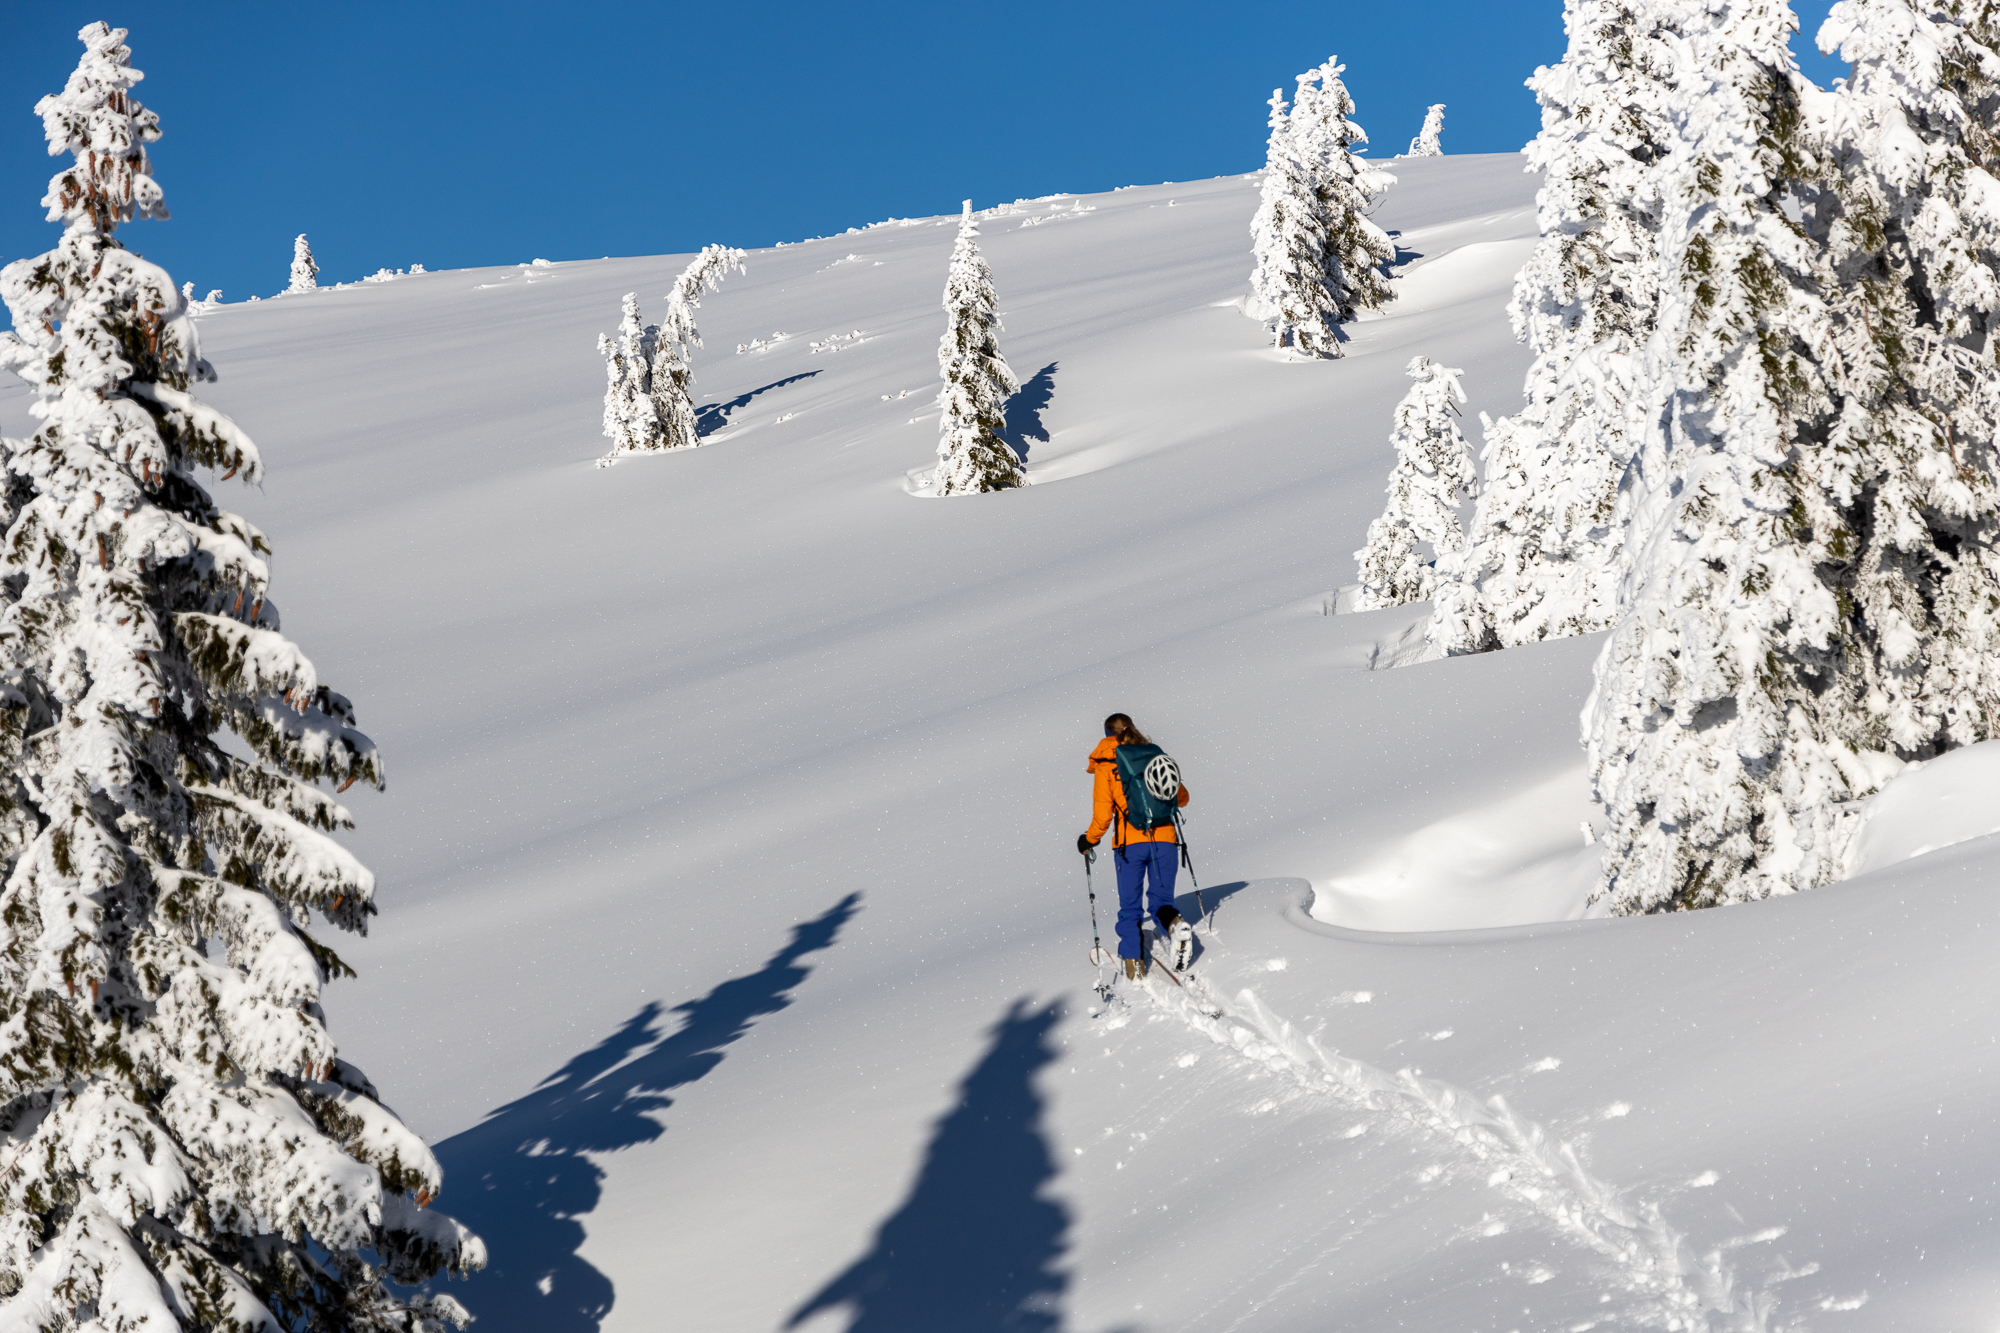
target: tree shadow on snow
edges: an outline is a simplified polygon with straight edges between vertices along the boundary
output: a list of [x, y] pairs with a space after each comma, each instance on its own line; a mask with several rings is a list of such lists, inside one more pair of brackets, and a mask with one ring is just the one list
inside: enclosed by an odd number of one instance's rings
[[820, 371], [816, 370], [790, 376], [744, 393], [731, 400], [704, 405], [696, 409], [696, 431], [698, 439], [713, 434], [728, 425], [732, 413], [748, 405], [756, 397], [768, 392], [817, 375]]
[[[648, 1003], [615, 1033], [565, 1065], [526, 1097], [502, 1107], [483, 1123], [440, 1144], [436, 1150], [451, 1188], [451, 1212], [485, 1238], [491, 1260], [463, 1297], [486, 1333], [595, 1333], [614, 1302], [613, 1283], [577, 1253], [585, 1236], [582, 1221], [599, 1204], [605, 1173], [587, 1154], [614, 1151], [657, 1140], [666, 1130], [656, 1116], [674, 1101], [665, 1093], [700, 1080], [723, 1061], [725, 1049], [747, 1033], [757, 1019], [783, 1010], [809, 972], [802, 959], [832, 946], [842, 926], [857, 913], [860, 895], [855, 892], [818, 917], [793, 927], [792, 939], [756, 972], [724, 982], [706, 995], [664, 1012], [660, 1003]], [[665, 1012], [680, 1016], [680, 1026], [669, 1035], [662, 1030]]]
[[1050, 437], [1041, 416], [1052, 400], [1058, 363], [1051, 362], [1032, 377], [1005, 404], [1005, 427], [1001, 437], [1025, 463], [1028, 457], [1031, 441], [1048, 442]]
[[1040, 1127], [1044, 1103], [1032, 1081], [1057, 1055], [1050, 1032], [1062, 1016], [1060, 1000], [1036, 1009], [1018, 999], [992, 1031], [990, 1046], [961, 1085], [957, 1104], [936, 1125], [918, 1178], [901, 1206], [878, 1229], [871, 1249], [792, 1314], [785, 1327], [794, 1328], [816, 1315], [845, 1308], [853, 1315], [845, 1333], [1055, 1333], [1062, 1325], [1060, 1302], [1070, 1279], [1057, 1265], [1067, 1249], [1068, 1209], [1045, 1194], [1056, 1167]]

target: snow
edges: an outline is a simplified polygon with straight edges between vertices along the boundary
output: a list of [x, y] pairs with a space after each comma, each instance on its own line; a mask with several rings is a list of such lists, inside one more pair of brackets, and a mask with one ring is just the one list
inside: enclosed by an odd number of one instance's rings
[[[908, 1329], [1546, 1329], [1664, 1327], [1872, 1330], [1986, 1327], [1995, 1305], [1996, 907], [2000, 844], [1980, 833], [1985, 746], [1907, 771], [1874, 800], [1858, 878], [1788, 899], [1674, 917], [1578, 921], [1590, 858], [1577, 723], [1601, 635], [1420, 662], [1422, 608], [1326, 615], [1381, 495], [1391, 418], [1412, 355], [1463, 368], [1468, 417], [1513, 411], [1529, 358], [1507, 329], [1508, 268], [1532, 243], [1534, 179], [1503, 155], [1406, 160], [1373, 219], [1417, 252], [1383, 316], [1350, 325], [1343, 360], [1284, 362], [1241, 311], [1257, 182], [1242, 176], [1081, 196], [1090, 226], [985, 228], [1012, 362], [1026, 384], [1008, 419], [1033, 485], [947, 504], [913, 503], [903, 479], [930, 462], [937, 421], [901, 395], [931, 382], [951, 218], [867, 231], [870, 264], [840, 264], [850, 238], [764, 250], [705, 305], [694, 375], [705, 446], [595, 469], [603, 380], [592, 346], [624, 292], [664, 293], [687, 255], [456, 272], [213, 310], [201, 323], [210, 401], [262, 446], [263, 491], [217, 493], [270, 535], [285, 630], [352, 699], [395, 781], [343, 795], [359, 827], [340, 839], [375, 876], [380, 918], [340, 952], [362, 975], [326, 991], [331, 1033], [444, 1165], [442, 1207], [485, 1237], [492, 1268], [450, 1290], [493, 1332], [689, 1329]], [[1090, 992], [1087, 909], [1073, 842], [1089, 816], [1084, 759], [1109, 711], [1128, 710], [1188, 774], [1190, 854], [1215, 916], [1194, 969], [1216, 1021], [1162, 980], [1103, 1009]], [[24, 433], [26, 391], [0, 376], [0, 431]], [[865, 329], [835, 357], [809, 345]]]
[[1989, 741], [1954, 750], [1927, 762], [1910, 764], [1862, 809], [1861, 826], [1850, 854], [1850, 873], [1859, 874], [1891, 867], [1905, 860], [2000, 832], [2000, 742]]
[[1580, 764], [1493, 801], [1420, 827], [1324, 882], [1311, 907], [1316, 918], [1360, 929], [1380, 931], [1409, 931], [1498, 926], [1573, 919], [1584, 915], [1586, 899], [1595, 885], [1602, 849], [1582, 841], [1578, 827], [1597, 815], [1584, 766]]
[[[1294, 1137], [1317, 1170], [1275, 1177], [1254, 1201], [1258, 1209], [1312, 1210], [1283, 1252], [1254, 1257], [1236, 1275], [1245, 1288], [1268, 1290], [1330, 1249], [1319, 1280], [1281, 1292], [1257, 1326], [1300, 1327], [1337, 1314], [1345, 1327], [1394, 1327], [1395, 1300], [1407, 1297], [1431, 1327], [1496, 1327], [1527, 1305], [1524, 1327], [1640, 1327], [1647, 1306], [1714, 1303], [1725, 1278], [1739, 1301], [1776, 1301], [1769, 1322], [1695, 1321], [1694, 1327], [1983, 1328], [1996, 1286], [1985, 1258], [1996, 1162], [1986, 1146], [2000, 1065], [1979, 1004], [1994, 957], [1987, 889], [2000, 849], [1989, 840], [1921, 874], [1916, 864], [1749, 909], [1388, 939], [1318, 924], [1299, 910], [1303, 883], [1255, 882], [1222, 907], [1223, 954], [1207, 965], [1206, 985], [1227, 1004], [1217, 1032], [1179, 1011], [1187, 1036], [1226, 1041], [1288, 1090], [1266, 1128]], [[1675, 1233], [1682, 1272], [1669, 1282], [1598, 1243], [1662, 1245], [1653, 1209]], [[1371, 1272], [1351, 1251], [1401, 1227], [1431, 1234]], [[1330, 977], [1375, 991], [1372, 1005], [1333, 1007], [1325, 992]], [[1350, 1149], [1340, 1137], [1358, 1113], [1373, 1131]], [[1360, 1066], [1319, 1058], [1303, 1032]], [[1281, 948], [1290, 966], [1274, 974], [1260, 960]], [[1444, 1047], [1423, 1040], [1444, 1026], [1454, 1031]]]

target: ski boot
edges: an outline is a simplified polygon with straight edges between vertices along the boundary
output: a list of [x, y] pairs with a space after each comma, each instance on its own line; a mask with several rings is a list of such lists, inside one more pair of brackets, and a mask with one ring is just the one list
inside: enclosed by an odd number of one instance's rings
[[1192, 962], [1193, 938], [1192, 927], [1172, 905], [1161, 906], [1156, 915], [1167, 944], [1167, 963], [1174, 971], [1184, 973]]

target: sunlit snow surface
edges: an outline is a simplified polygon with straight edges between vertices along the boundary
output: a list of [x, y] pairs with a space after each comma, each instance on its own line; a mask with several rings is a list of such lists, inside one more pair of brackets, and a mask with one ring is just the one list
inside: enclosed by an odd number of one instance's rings
[[[1388, 476], [1388, 419], [1412, 354], [1464, 368], [1470, 417], [1512, 407], [1526, 363], [1503, 316], [1510, 276], [1533, 240], [1532, 180], [1504, 156], [1406, 162], [1377, 217], [1407, 250], [1401, 309], [1358, 325], [1344, 362], [1281, 364], [1240, 312], [1255, 184], [1240, 177], [1031, 202], [982, 223], [1022, 392], [1013, 423], [1036, 485], [1002, 496], [930, 502], [907, 493], [934, 451], [938, 305], [953, 216], [761, 252], [704, 303], [695, 372], [708, 448], [596, 470], [603, 369], [592, 348], [630, 289], [652, 319], [685, 255], [435, 274], [215, 310], [201, 328], [222, 380], [207, 396], [251, 431], [269, 459], [268, 493], [217, 492], [271, 533], [284, 623], [388, 755], [388, 794], [350, 793], [385, 910], [330, 1004], [336, 1037], [446, 1160], [445, 1206], [486, 1232], [496, 1269], [462, 1292], [488, 1333], [661, 1329], [1142, 1330], [1987, 1329], [2000, 1322], [1997, 853], [1976, 802], [1924, 796], [1986, 781], [1983, 757], [1917, 770], [1928, 787], [1871, 818], [1872, 872], [1846, 885], [1755, 907], [1639, 921], [1580, 920], [1591, 851], [1575, 724], [1596, 640], [1393, 669], [1422, 610], [1327, 616]], [[1084, 758], [1112, 709], [1131, 711], [1185, 769], [1193, 855], [1217, 916], [1189, 994], [1160, 981], [1096, 1002], [1077, 834], [1088, 816]], [[25, 394], [0, 386], [0, 427], [23, 432]]]

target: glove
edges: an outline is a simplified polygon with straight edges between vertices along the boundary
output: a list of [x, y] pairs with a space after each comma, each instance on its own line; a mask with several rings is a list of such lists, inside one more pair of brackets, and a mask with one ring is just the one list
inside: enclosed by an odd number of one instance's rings
[[1094, 852], [1095, 844], [1089, 840], [1087, 834], [1080, 834], [1077, 840], [1077, 850], [1088, 860], [1094, 860]]

